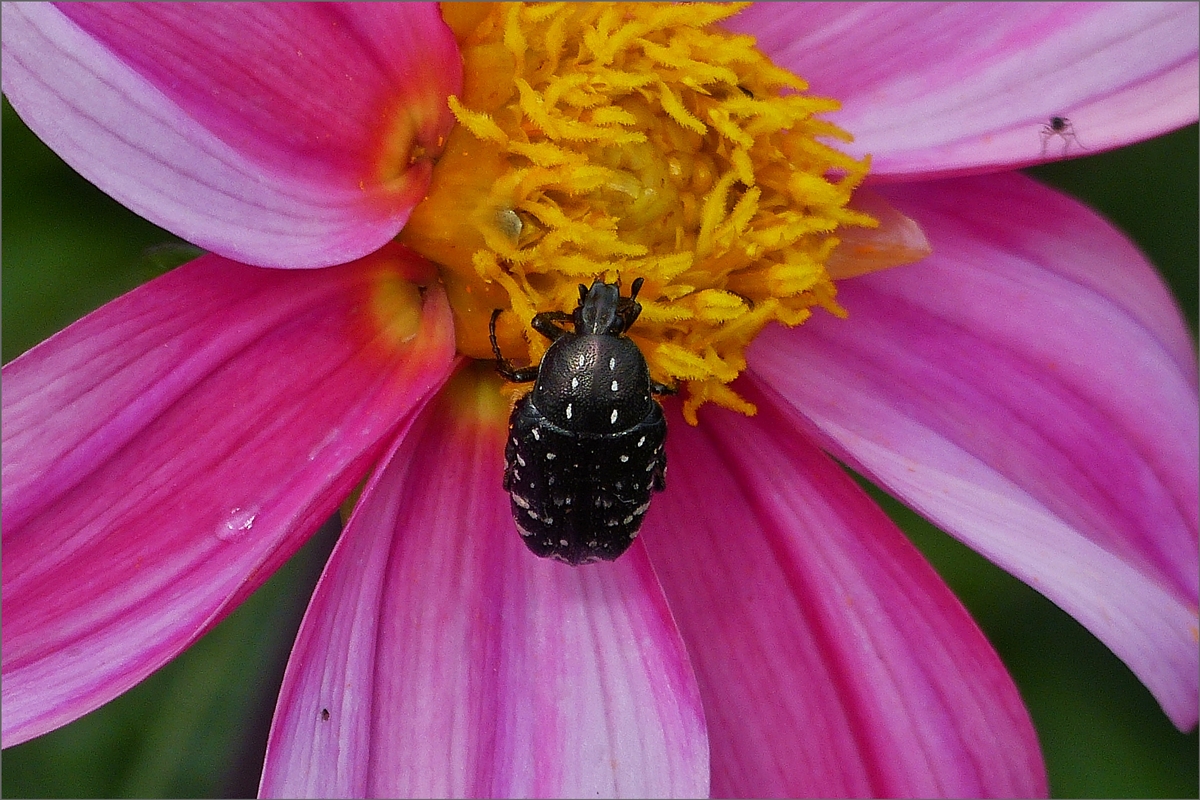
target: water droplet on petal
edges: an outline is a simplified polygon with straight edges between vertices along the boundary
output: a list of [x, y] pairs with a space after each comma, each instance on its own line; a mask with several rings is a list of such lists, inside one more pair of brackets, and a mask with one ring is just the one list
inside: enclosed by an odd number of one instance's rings
[[241, 538], [251, 530], [258, 514], [257, 510], [235, 507], [230, 510], [228, 517], [217, 526], [216, 533], [217, 538], [226, 542], [231, 542]]

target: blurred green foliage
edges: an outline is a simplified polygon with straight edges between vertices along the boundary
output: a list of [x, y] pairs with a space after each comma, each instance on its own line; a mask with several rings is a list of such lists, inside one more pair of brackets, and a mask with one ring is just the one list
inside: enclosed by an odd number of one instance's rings
[[[185, 654], [123, 696], [69, 726], [4, 752], [1, 789], [5, 796], [45, 797], [124, 796], [247, 796], [255, 793], [266, 733], [286, 655], [309, 593], [337, 531], [320, 535], [242, 607]], [[870, 490], [929, 557], [971, 611], [1005, 660], [1030, 708], [1044, 748], [1053, 794], [1063, 797], [1197, 797], [1197, 735], [1176, 732], [1147, 691], [1107, 649], [1054, 605], [876, 490]], [[6, 362], [91, 310], [189, 257], [189, 247], [120, 206], [74, 173], [28, 131], [4, 101], [2, 134], [3, 358]], [[1128, 148], [1041, 167], [1032, 174], [1093, 205], [1135, 239], [1162, 271], [1195, 331], [1197, 316], [1197, 127]]]

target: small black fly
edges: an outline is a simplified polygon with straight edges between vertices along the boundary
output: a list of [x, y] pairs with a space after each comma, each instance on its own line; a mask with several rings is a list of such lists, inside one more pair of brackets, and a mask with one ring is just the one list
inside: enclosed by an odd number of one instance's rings
[[1051, 117], [1047, 123], [1043, 124], [1040, 134], [1042, 142], [1042, 150], [1041, 155], [1045, 156], [1049, 140], [1057, 136], [1063, 140], [1063, 154], [1065, 156], [1072, 142], [1082, 150], [1088, 150], [1079, 141], [1076, 135], [1073, 124], [1065, 117], [1056, 115]]

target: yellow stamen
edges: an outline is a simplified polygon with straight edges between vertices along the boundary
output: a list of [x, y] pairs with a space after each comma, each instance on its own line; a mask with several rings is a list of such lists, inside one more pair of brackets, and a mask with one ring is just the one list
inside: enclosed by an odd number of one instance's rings
[[[656, 381], [686, 386], [684, 416], [695, 425], [698, 406], [710, 401], [748, 414], [755, 410], [728, 386], [745, 367], [744, 349], [770, 321], [796, 326], [810, 316], [813, 305], [843, 316], [827, 265], [833, 256], [854, 262], [838, 247], [844, 231], [876, 227], [876, 218], [851, 204], [869, 163], [849, 157], [827, 143], [850, 137], [814, 115], [837, 109], [837, 102], [805, 94], [805, 82], [772, 64], [748, 36], [728, 34], [715, 25], [740, 9], [735, 5], [502, 3], [485, 8], [445, 4], [445, 17], [460, 40], [465, 69], [463, 94], [448, 101], [458, 122], [434, 171], [431, 192], [413, 213], [401, 240], [440, 265], [454, 310], [460, 352], [479, 359], [492, 357], [486, 329], [492, 308], [507, 308], [496, 329], [505, 355], [539, 360], [548, 343], [528, 325], [540, 310], [574, 310], [580, 282], [644, 279], [641, 317], [630, 333], [645, 353]], [[862, 236], [858, 244], [880, 263], [896, 253]]]

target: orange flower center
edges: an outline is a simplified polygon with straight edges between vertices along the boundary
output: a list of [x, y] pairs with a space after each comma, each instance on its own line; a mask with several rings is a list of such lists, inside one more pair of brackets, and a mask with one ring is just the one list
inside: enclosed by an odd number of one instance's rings
[[804, 81], [771, 63], [750, 37], [723, 32], [716, 24], [740, 10], [731, 4], [443, 4], [444, 16], [459, 39], [465, 67], [463, 95], [448, 100], [458, 123], [434, 169], [430, 193], [414, 212], [400, 240], [438, 264], [453, 305], [460, 352], [479, 359], [491, 358], [487, 324], [493, 308], [507, 309], [496, 328], [504, 354], [539, 360], [547, 344], [528, 324], [538, 311], [575, 309], [580, 283], [646, 280], [638, 299], [644, 310], [629, 335], [641, 348], [657, 381], [685, 386], [684, 416], [694, 424], [698, 407], [710, 401], [751, 414], [754, 409], [728, 386], [745, 367], [744, 348], [767, 323], [801, 324], [817, 306], [843, 316], [828, 265], [848, 229], [874, 264], [851, 272], [914, 259], [912, 251], [891, 259], [863, 242], [863, 231], [878, 226], [877, 219], [850, 204], [867, 171], [868, 162], [850, 157], [829, 144], [851, 137], [817, 115], [837, 109], [836, 101], [807, 95]]

